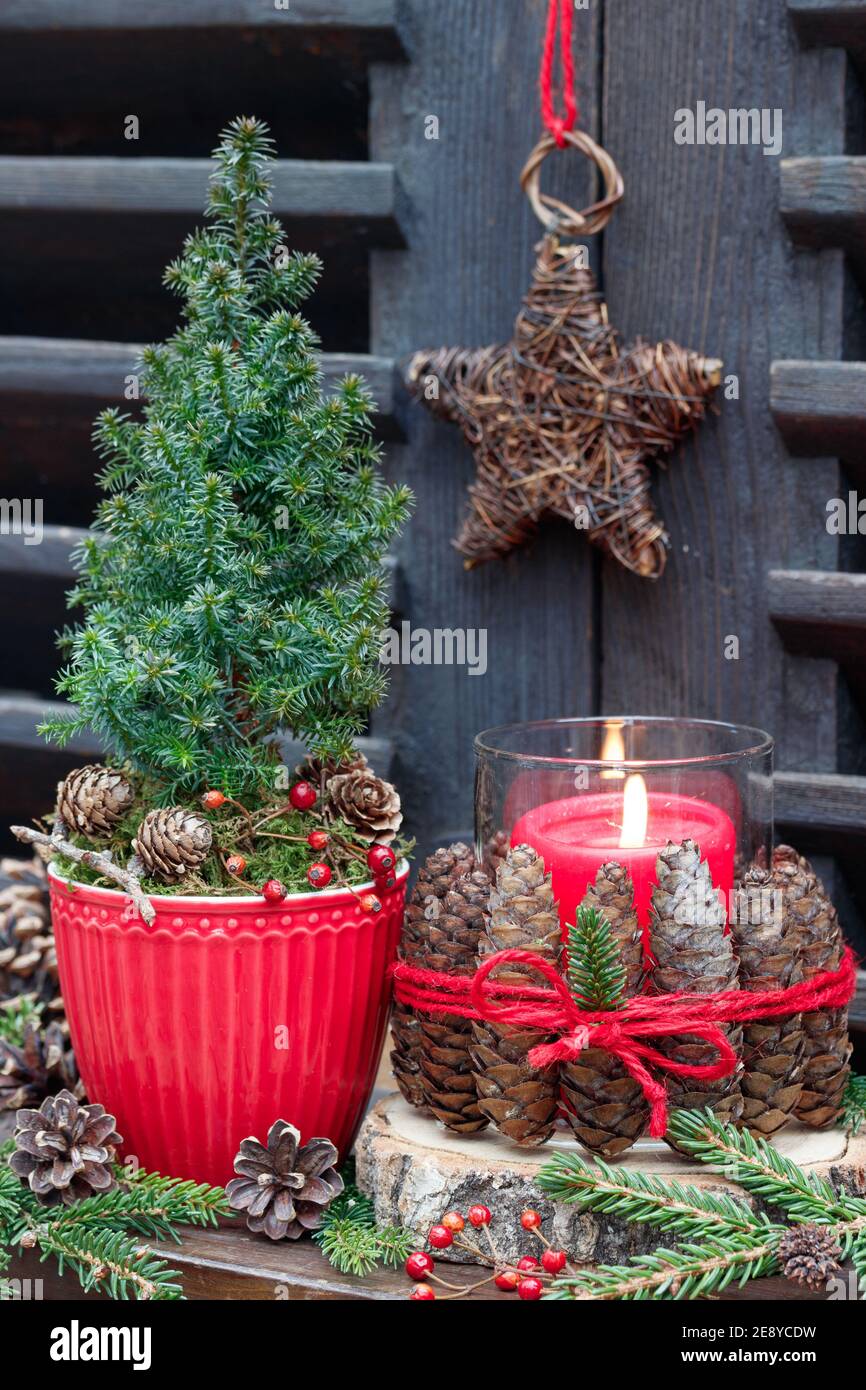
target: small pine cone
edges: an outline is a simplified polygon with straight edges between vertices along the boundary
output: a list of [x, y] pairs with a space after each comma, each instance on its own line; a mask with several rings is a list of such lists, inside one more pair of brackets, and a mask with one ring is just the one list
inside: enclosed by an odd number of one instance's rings
[[115, 1155], [115, 1147], [123, 1141], [115, 1130], [115, 1119], [98, 1104], [81, 1105], [68, 1090], [44, 1099], [39, 1109], [19, 1109], [14, 1134], [15, 1150], [9, 1158], [9, 1167], [28, 1185], [43, 1205], [71, 1204], [83, 1198], [107, 1191], [115, 1185], [111, 1166]]
[[133, 786], [121, 772], [98, 765], [88, 765], [70, 772], [58, 788], [57, 814], [69, 830], [78, 832], [90, 839], [106, 838], [132, 805], [134, 798]]
[[338, 764], [332, 759], [323, 760], [316, 755], [308, 754], [295, 768], [296, 775], [302, 780], [308, 781], [317, 789], [324, 787], [331, 778], [335, 775], [368, 768], [368, 762], [364, 754], [356, 751], [350, 760]]
[[[593, 1153], [607, 1159], [613, 1158], [630, 1148], [646, 1129], [649, 1111], [641, 1088], [615, 1057], [602, 1049], [586, 1048], [576, 1063], [562, 1064], [560, 1077], [567, 1116], [577, 1139]], [[640, 993], [643, 980], [642, 935], [634, 904], [634, 887], [627, 870], [616, 861], [600, 865], [594, 884], [589, 885], [581, 906], [598, 910], [605, 918], [617, 943], [626, 972], [625, 999]]]
[[[738, 988], [738, 964], [732, 948], [731, 937], [725, 933], [725, 913], [698, 846], [688, 838], [679, 845], [670, 843], [658, 854], [650, 920], [649, 946], [655, 960], [650, 987], [656, 995], [682, 991], [711, 994]], [[743, 1112], [743, 1099], [739, 1082], [740, 1067], [728, 1076], [705, 1082], [698, 1077], [668, 1078], [669, 1104], [675, 1108], [690, 1109], [710, 1107], [722, 1123], [736, 1122]], [[691, 1065], [710, 1065], [717, 1060], [716, 1048], [694, 1035], [658, 1038], [658, 1049], [674, 1061]], [[739, 1052], [742, 1044], [742, 1029], [729, 1025], [724, 1030], [734, 1049]]]
[[79, 1102], [85, 1099], [84, 1087], [79, 1078], [74, 1054], [60, 1025], [56, 1023], [49, 1024], [43, 1031], [35, 1021], [25, 1024], [23, 1040], [20, 1046], [0, 1037], [0, 1110], [16, 1110], [39, 1104], [45, 1096], [66, 1090]]
[[57, 960], [51, 920], [47, 880], [41, 860], [35, 858], [30, 861], [4, 859], [0, 864], [0, 998], [16, 997], [24, 993], [33, 994], [53, 1017], [63, 1017], [63, 1003], [59, 993]]
[[792, 1226], [780, 1240], [777, 1253], [785, 1276], [793, 1282], [807, 1286], [814, 1290], [824, 1290], [829, 1279], [838, 1272], [841, 1246], [832, 1228], [811, 1223]]
[[[756, 866], [748, 871], [737, 886], [731, 930], [739, 963], [740, 988], [749, 991], [786, 989], [802, 980], [797, 929], [784, 909], [784, 894], [778, 873]], [[804, 1039], [801, 1014], [778, 1018], [758, 1019], [743, 1026], [743, 1074], [740, 1082], [745, 1104], [740, 1125], [758, 1135], [769, 1136], [779, 1131], [791, 1118], [801, 1096]]]
[[[472, 1022], [457, 1015], [422, 1015], [420, 1019], [420, 1067], [425, 1103], [434, 1116], [454, 1133], [471, 1133], [485, 1128], [489, 1121], [479, 1108], [471, 1054]], [[475, 869], [457, 878], [443, 898], [428, 896], [424, 909], [428, 930], [427, 950], [423, 964], [427, 968], [447, 974], [472, 975], [476, 968], [476, 958], [491, 887], [489, 878], [483, 870]]]
[[361, 840], [370, 843], [391, 843], [402, 823], [400, 796], [393, 785], [377, 777], [365, 767], [350, 772], [334, 774], [327, 783], [327, 813], [330, 818], [343, 820], [351, 826]]
[[[472, 1054], [480, 1109], [506, 1137], [521, 1145], [536, 1146], [548, 1140], [553, 1132], [558, 1105], [559, 1078], [556, 1066], [540, 1071], [531, 1068], [526, 1057], [534, 1046], [554, 1040], [551, 1035], [511, 1025], [480, 1021], [473, 1024]], [[554, 966], [559, 966], [562, 944], [558, 908], [553, 896], [550, 874], [545, 873], [543, 861], [531, 847], [522, 845], [511, 848], [496, 871], [496, 886], [491, 892], [484, 934], [479, 944], [479, 961], [500, 950], [518, 948], [534, 953]], [[505, 965], [493, 971], [493, 978], [508, 984], [540, 984], [539, 976], [528, 967]]]
[[[797, 938], [804, 980], [808, 980], [825, 971], [839, 968], [844, 950], [844, 941], [836, 912], [812, 866], [790, 846], [781, 845], [773, 850], [773, 870], [784, 890], [786, 915]], [[845, 1007], [820, 1009], [803, 1014], [802, 1021], [805, 1037], [802, 1093], [795, 1112], [798, 1120], [811, 1128], [825, 1128], [835, 1123], [841, 1113], [843, 1096], [850, 1072], [849, 1061], [852, 1049], [848, 1034], [848, 1011]]]
[[266, 1146], [254, 1137], [244, 1138], [234, 1162], [234, 1170], [239, 1176], [228, 1181], [226, 1192], [231, 1210], [246, 1213], [246, 1224], [252, 1232], [266, 1234], [271, 1240], [294, 1239], [318, 1228], [329, 1203], [343, 1191], [344, 1183], [337, 1169], [338, 1153], [330, 1139], [316, 1138], [301, 1146], [299, 1129], [282, 1120], [277, 1120], [269, 1129]]
[[[430, 934], [429, 923], [424, 910], [428, 897], [443, 899], [456, 879], [473, 866], [472, 850], [461, 841], [446, 848], [440, 848], [429, 856], [419, 872], [417, 882], [405, 910], [398, 958], [420, 967], [425, 967]], [[421, 1037], [419, 1016], [411, 1006], [395, 1002], [391, 1019], [393, 1049], [390, 1056], [394, 1075], [401, 1093], [408, 1103], [418, 1109], [426, 1106], [420, 1063]]]
[[140, 858], [146, 874], [170, 883], [178, 881], [191, 869], [197, 868], [206, 858], [212, 843], [212, 831], [208, 822], [196, 814], [180, 807], [149, 811], [139, 826], [132, 846], [134, 854]]

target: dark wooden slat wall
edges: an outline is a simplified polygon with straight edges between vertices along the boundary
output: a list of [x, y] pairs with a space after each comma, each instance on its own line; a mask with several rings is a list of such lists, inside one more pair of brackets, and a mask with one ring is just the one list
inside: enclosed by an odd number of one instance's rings
[[[628, 332], [668, 336], [725, 359], [725, 371], [739, 375], [740, 400], [722, 402], [722, 412], [657, 480], [656, 493], [673, 540], [668, 570], [660, 586], [649, 589], [607, 565], [602, 585], [602, 697], [605, 707], [728, 718], [767, 727], [777, 738], [777, 765], [787, 770], [834, 771], [837, 745], [837, 669], [831, 662], [787, 656], [768, 619], [767, 572], [772, 569], [836, 569], [838, 541], [825, 531], [826, 500], [838, 494], [839, 472], [835, 461], [791, 459], [774, 425], [769, 406], [770, 364], [775, 358], [842, 358], [843, 263], [840, 251], [797, 251], [784, 232], [779, 209], [780, 161], [753, 147], [679, 147], [673, 140], [674, 110], [705, 100], [708, 106], [782, 108], [785, 154], [839, 154], [843, 148], [846, 58], [839, 50], [801, 51], [782, 0], [757, 6], [749, 0], [696, 0], [685, 7], [662, 0], [615, 0], [605, 6], [603, 137], [625, 172], [626, 198], [604, 241], [605, 283], [613, 321]], [[728, 633], [740, 638], [740, 660], [725, 661], [722, 648]]]
[[[370, 158], [393, 164], [412, 208], [407, 250], [372, 255], [371, 352], [398, 358], [423, 345], [493, 343], [509, 333], [529, 276], [540, 229], [518, 187], [519, 170], [540, 132], [537, 98], [537, 66], [546, 0], [507, 5], [495, 0], [440, 4], [409, 0], [405, 31], [410, 67], [375, 65], [371, 70]], [[481, 677], [455, 667], [405, 667], [396, 669], [392, 697], [372, 727], [394, 733], [397, 745], [395, 766], [413, 829], [424, 842], [472, 827], [472, 738], [478, 730], [496, 723], [551, 714], [588, 714], [594, 709], [598, 662], [594, 616], [594, 562], [582, 537], [564, 526], [544, 529], [530, 552], [467, 573], [449, 543], [462, 514], [472, 461], [455, 429], [434, 421], [418, 406], [406, 409], [407, 446], [390, 450], [390, 469], [415, 489], [416, 512], [401, 547], [407, 617], [415, 628], [479, 627], [487, 629], [488, 671]], [[581, 104], [590, 128], [595, 127], [599, 5], [577, 17]], [[545, 187], [585, 199], [590, 187], [586, 168], [576, 161], [545, 172]], [[425, 117], [439, 119], [439, 140], [425, 139]]]

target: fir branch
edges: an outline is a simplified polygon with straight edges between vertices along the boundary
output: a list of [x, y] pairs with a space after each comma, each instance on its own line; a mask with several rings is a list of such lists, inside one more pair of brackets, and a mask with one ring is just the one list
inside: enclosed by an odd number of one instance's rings
[[795, 1222], [811, 1221], [827, 1224], [860, 1220], [866, 1216], [866, 1199], [850, 1197], [836, 1191], [826, 1179], [801, 1169], [765, 1140], [724, 1124], [709, 1110], [676, 1110], [669, 1117], [668, 1132], [685, 1151], [784, 1213]]
[[373, 1203], [357, 1187], [354, 1180], [354, 1163], [349, 1163], [343, 1168], [344, 1191], [330, 1203], [323, 1215], [322, 1223], [312, 1236], [332, 1265], [342, 1273], [364, 1278], [380, 1263], [394, 1267], [405, 1261], [413, 1247], [413, 1237], [408, 1230], [394, 1226], [377, 1227]]
[[15, 998], [4, 1000], [0, 1006], [0, 1040], [11, 1043], [17, 1047], [23, 1046], [27, 1025], [33, 1023], [36, 1027], [41, 1027], [43, 1006], [34, 995], [23, 994]]
[[108, 1192], [85, 1198], [58, 1213], [52, 1224], [57, 1230], [72, 1225], [83, 1229], [134, 1232], [156, 1239], [180, 1241], [180, 1236], [175, 1228], [179, 1225], [205, 1227], [218, 1225], [218, 1216], [230, 1214], [223, 1189], [145, 1173], [126, 1185], [124, 1169], [115, 1169], [121, 1184]]
[[132, 1294], [139, 1300], [177, 1300], [183, 1297], [182, 1288], [177, 1282], [178, 1272], [169, 1268], [166, 1261], [156, 1256], [136, 1238], [119, 1231], [95, 1231], [87, 1227], [58, 1221], [45, 1223], [32, 1220], [29, 1224], [29, 1241], [39, 1246], [41, 1263], [50, 1255], [56, 1258], [61, 1276], [67, 1264], [75, 1271], [85, 1293], [97, 1288], [106, 1291], [112, 1298], [126, 1300]]
[[866, 1119], [866, 1076], [851, 1073], [848, 1080], [843, 1096], [843, 1109], [842, 1116], [844, 1127], [852, 1136], [858, 1133]]
[[846, 1252], [843, 1246], [842, 1258], [850, 1257], [854, 1269], [858, 1280], [858, 1288], [862, 1297], [866, 1298], [866, 1231], [863, 1231], [851, 1244], [850, 1251]]
[[714, 1233], [725, 1235], [754, 1233], [763, 1238], [771, 1227], [767, 1218], [754, 1212], [745, 1201], [723, 1192], [713, 1192], [674, 1182], [665, 1182], [649, 1174], [610, 1166], [599, 1160], [592, 1166], [577, 1155], [564, 1153], [548, 1160], [536, 1181], [540, 1189], [553, 1200], [579, 1206], [581, 1210], [600, 1212], [694, 1239]]
[[666, 1299], [684, 1300], [718, 1294], [736, 1279], [741, 1288], [748, 1280], [768, 1275], [778, 1269], [775, 1251], [778, 1235], [774, 1233], [759, 1242], [753, 1236], [737, 1234], [709, 1237], [701, 1242], [685, 1243], [677, 1250], [660, 1248], [651, 1254], [636, 1256], [627, 1265], [601, 1265], [556, 1281], [544, 1298], [640, 1301]]
[[571, 994], [578, 1008], [588, 1011], [611, 1011], [620, 1007], [627, 982], [627, 975], [619, 946], [605, 917], [595, 908], [578, 907], [575, 922], [568, 930], [567, 959], [567, 978]]

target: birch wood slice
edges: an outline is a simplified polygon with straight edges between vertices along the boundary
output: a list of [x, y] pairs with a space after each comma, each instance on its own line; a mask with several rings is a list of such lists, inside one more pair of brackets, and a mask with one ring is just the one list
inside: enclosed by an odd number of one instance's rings
[[[493, 1211], [495, 1241], [506, 1259], [540, 1253], [537, 1241], [520, 1227], [519, 1214], [529, 1206], [542, 1212], [545, 1234], [557, 1246], [567, 1250], [575, 1260], [596, 1263], [615, 1262], [666, 1243], [657, 1230], [632, 1226], [604, 1214], [582, 1213], [567, 1204], [554, 1204], [534, 1186], [539, 1168], [557, 1151], [576, 1152], [589, 1161], [591, 1157], [564, 1131], [539, 1149], [523, 1150], [492, 1130], [459, 1138], [394, 1094], [381, 1099], [368, 1113], [356, 1142], [357, 1184], [373, 1200], [378, 1222], [401, 1224], [414, 1232], [422, 1249], [429, 1229], [449, 1208], [464, 1212], [474, 1203], [486, 1204]], [[792, 1124], [777, 1137], [776, 1148], [801, 1167], [820, 1173], [855, 1195], [866, 1195], [866, 1135], [851, 1138], [841, 1130], [816, 1131]], [[643, 1138], [615, 1166], [648, 1172], [666, 1179], [745, 1196], [734, 1182], [674, 1153], [663, 1142]], [[452, 1248], [445, 1257], [462, 1260]]]

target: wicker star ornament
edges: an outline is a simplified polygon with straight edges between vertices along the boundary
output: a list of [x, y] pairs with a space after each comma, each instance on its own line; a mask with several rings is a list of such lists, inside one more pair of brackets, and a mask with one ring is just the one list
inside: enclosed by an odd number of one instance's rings
[[508, 344], [473, 349], [449, 348], [418, 351], [405, 371], [408, 390], [437, 416], [459, 424], [476, 458], [476, 478], [469, 491], [469, 510], [455, 543], [468, 569], [523, 544], [546, 516], [564, 517], [633, 573], [657, 579], [664, 570], [668, 538], [652, 504], [649, 463], [669, 453], [678, 441], [699, 423], [721, 378], [722, 363], [667, 341], [621, 348], [581, 246], [562, 242], [561, 236], [586, 235], [603, 227], [623, 192], [622, 179], [609, 155], [582, 132], [566, 132], [566, 140], [595, 161], [605, 181], [605, 197], [581, 213], [538, 191], [538, 168], [556, 142], [545, 136], [535, 148], [520, 178], [533, 206], [549, 230], [539, 245], [532, 280]]

